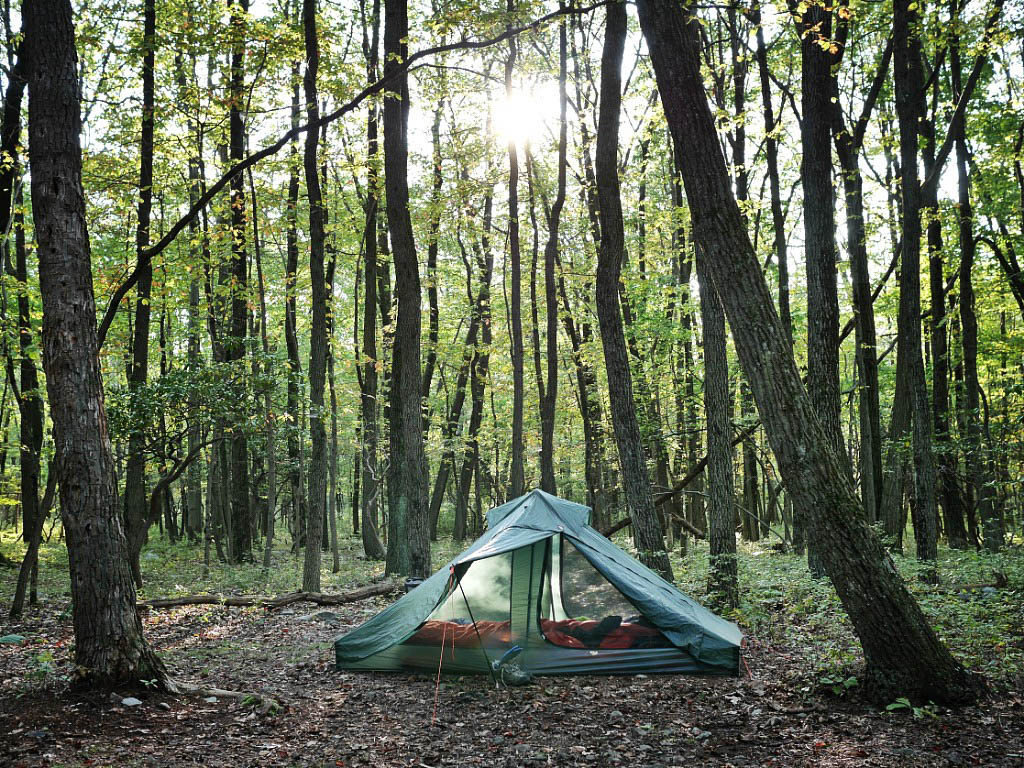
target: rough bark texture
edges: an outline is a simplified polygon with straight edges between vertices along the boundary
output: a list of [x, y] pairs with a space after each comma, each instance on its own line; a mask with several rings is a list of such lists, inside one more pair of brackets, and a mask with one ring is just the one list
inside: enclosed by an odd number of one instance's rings
[[[310, 433], [311, 447], [308, 477], [308, 516], [303, 574], [303, 591], [315, 592], [320, 590], [321, 540], [324, 531], [328, 470], [328, 450], [325, 425], [325, 386], [328, 338], [327, 333], [328, 298], [324, 259], [325, 235], [325, 216], [317, 158], [319, 131], [311, 130], [306, 133], [303, 160], [309, 209], [310, 264], [312, 311], [309, 372], [310, 390]], [[316, 0], [303, 0], [302, 16], [306, 57], [304, 84], [307, 122], [312, 123], [319, 119], [318, 97], [316, 80], [319, 67], [319, 45], [316, 24]]]
[[[835, 453], [846, 465], [841, 420], [839, 373], [839, 313], [836, 262], [835, 221], [832, 181], [831, 134], [831, 67], [834, 59], [828, 48], [832, 32], [832, 11], [812, 2], [799, 18], [797, 25], [801, 40], [801, 97], [803, 112], [801, 131], [801, 173], [807, 278], [807, 319], [808, 395]], [[809, 568], [814, 576], [824, 576], [816, 544], [817, 540], [813, 513], [797, 505], [795, 512], [807, 525], [806, 542]]]
[[395, 73], [407, 56], [408, 21], [406, 0], [385, 0], [384, 76], [393, 75], [392, 90], [384, 100], [384, 119], [385, 179], [388, 222], [395, 268], [395, 290], [398, 305], [393, 346], [390, 400], [390, 461], [388, 483], [389, 502], [387, 572], [416, 576], [429, 576], [430, 560], [428, 480], [422, 430], [420, 343], [421, 339], [421, 288], [409, 204], [407, 173], [408, 152], [407, 133], [409, 106], [408, 75]]
[[[248, 311], [248, 259], [246, 247], [246, 218], [244, 174], [238, 172], [230, 181], [232, 251], [231, 270], [231, 339], [227, 347], [228, 361], [241, 361], [245, 358]], [[250, 560], [252, 540], [250, 515], [248, 442], [245, 430], [237, 429], [232, 436], [230, 453], [231, 499], [231, 556], [237, 562]], [[243, 79], [246, 47], [245, 32], [249, 4], [248, 0], [233, 0], [229, 5], [232, 40], [229, 90], [231, 98], [229, 114], [229, 156], [233, 163], [241, 162], [245, 154], [245, 130], [242, 113], [245, 96]]]
[[608, 6], [605, 44], [602, 56], [600, 114], [597, 133], [596, 176], [600, 204], [601, 236], [596, 283], [597, 307], [608, 380], [610, 404], [628, 511], [633, 523], [634, 537], [641, 561], [671, 581], [673, 576], [664, 543], [661, 521], [654, 507], [643, 444], [638, 424], [619, 300], [620, 273], [625, 253], [624, 234], [617, 167], [619, 118], [621, 107], [621, 64], [626, 34], [626, 10], [623, 4], [613, 3]]
[[76, 663], [81, 681], [96, 685], [136, 683], [142, 678], [166, 682], [165, 668], [146, 643], [135, 607], [135, 590], [128, 565], [126, 543], [119, 515], [113, 458], [108, 434], [96, 338], [96, 314], [81, 176], [80, 99], [71, 4], [66, 0], [40, 0], [24, 5], [25, 51], [28, 66], [31, 184], [43, 317], [43, 359], [55, 438], [57, 471], [70, 566]]
[[899, 690], [907, 695], [940, 701], [966, 701], [977, 695], [973, 679], [942, 645], [871, 529], [863, 521], [857, 496], [810, 403], [735, 202], [701, 76], [697, 23], [670, 0], [642, 0], [637, 6], [666, 114], [681, 156], [683, 176], [696, 239], [706, 251], [709, 275], [726, 308], [741, 365], [749, 379], [768, 437], [793, 500], [818, 516], [817, 530], [822, 560], [862, 643], [871, 682], [886, 691]]
[[902, 252], [897, 354], [909, 380], [912, 407], [915, 501], [912, 508], [918, 560], [934, 562], [937, 555], [936, 473], [931, 443], [932, 433], [931, 413], [921, 347], [921, 295], [920, 288], [921, 192], [918, 174], [918, 124], [922, 116], [923, 102], [920, 41], [915, 30], [918, 20], [915, 4], [909, 0], [894, 0], [894, 22], [895, 98], [899, 124], [900, 164], [902, 175], [900, 183], [902, 219]]

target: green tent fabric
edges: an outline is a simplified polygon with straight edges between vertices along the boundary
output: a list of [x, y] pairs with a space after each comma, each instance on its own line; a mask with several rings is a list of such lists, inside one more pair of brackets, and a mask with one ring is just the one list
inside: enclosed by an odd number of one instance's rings
[[[487, 531], [470, 547], [380, 614], [335, 641], [337, 666], [341, 669], [395, 670], [417, 668], [484, 673], [507, 651], [514, 648], [519, 666], [534, 674], [669, 672], [737, 674], [742, 636], [735, 624], [719, 618], [626, 553], [589, 525], [590, 508], [535, 490], [489, 511]], [[634, 646], [628, 646], [631, 632], [638, 636]], [[596, 621], [600, 613], [617, 615]], [[434, 641], [430, 631], [443, 633]]]

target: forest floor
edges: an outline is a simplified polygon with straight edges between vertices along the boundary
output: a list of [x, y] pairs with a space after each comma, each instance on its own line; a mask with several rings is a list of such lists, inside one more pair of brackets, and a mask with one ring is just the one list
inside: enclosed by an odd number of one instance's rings
[[[887, 706], [865, 700], [857, 684], [859, 649], [829, 584], [811, 581], [798, 557], [746, 546], [740, 558], [744, 603], [734, 616], [748, 637], [742, 677], [651, 676], [549, 678], [522, 688], [498, 688], [487, 678], [397, 674], [335, 672], [330, 640], [377, 613], [393, 596], [330, 608], [331, 617], [307, 603], [278, 610], [198, 605], [143, 614], [145, 631], [175, 677], [195, 684], [273, 696], [283, 708], [264, 714], [252, 702], [222, 697], [170, 696], [145, 689], [83, 694], [68, 690], [73, 642], [64, 548], [52, 544], [44, 550], [40, 604], [15, 623], [5, 619], [16, 571], [0, 567], [0, 635], [21, 634], [22, 644], [0, 644], [0, 766], [472, 766], [772, 766], [1024, 766], [1024, 559], [1019, 550], [995, 557], [943, 552], [942, 568], [945, 585], [984, 582], [997, 570], [1009, 577], [1008, 588], [953, 592], [915, 586], [924, 608], [960, 659], [988, 677], [993, 692], [977, 705], [954, 711], [896, 700]], [[216, 565], [201, 577], [202, 549], [158, 542], [144, 556], [145, 598], [203, 592], [279, 594], [295, 589], [302, 563], [281, 549], [270, 573]], [[324, 575], [324, 591], [341, 591], [379, 576], [380, 565], [358, 560], [356, 540], [345, 542], [340, 573]], [[681, 587], [700, 599], [706, 564], [706, 549], [674, 561]], [[0, 533], [0, 551], [12, 559], [21, 555], [10, 531]], [[913, 560], [899, 558], [899, 565], [913, 581]], [[455, 551], [449, 541], [435, 559]], [[126, 707], [128, 695], [141, 703]]]

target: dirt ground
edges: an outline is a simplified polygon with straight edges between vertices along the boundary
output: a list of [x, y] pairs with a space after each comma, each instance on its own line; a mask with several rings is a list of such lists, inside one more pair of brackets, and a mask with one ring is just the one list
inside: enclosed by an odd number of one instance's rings
[[[696, 766], [1024, 766], [1024, 700], [1019, 691], [998, 691], [979, 705], [968, 709], [884, 712], [850, 692], [841, 698], [808, 680], [793, 649], [768, 646], [751, 636], [745, 659], [750, 670], [737, 679], [684, 676], [547, 678], [532, 686], [500, 689], [488, 678], [421, 675], [336, 672], [332, 664], [331, 639], [381, 610], [387, 597], [332, 609], [327, 622], [307, 603], [280, 611], [201, 606], [149, 612], [144, 619], [147, 633], [177, 678], [212, 687], [268, 694], [283, 703], [280, 712], [262, 714], [251, 701], [190, 695], [174, 697], [145, 690], [79, 694], [67, 690], [72, 639], [67, 604], [50, 603], [0, 632], [25, 635], [25, 645], [0, 645], [0, 766], [412, 766]], [[142, 702], [132, 707], [121, 703], [129, 694]]]

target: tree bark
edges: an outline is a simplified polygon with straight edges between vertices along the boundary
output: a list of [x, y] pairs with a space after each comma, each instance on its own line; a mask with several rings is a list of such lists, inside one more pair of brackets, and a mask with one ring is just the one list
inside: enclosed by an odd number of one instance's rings
[[[931, 413], [921, 349], [921, 301], [920, 288], [921, 192], [918, 174], [918, 125], [923, 116], [923, 101], [920, 40], [913, 28], [918, 22], [918, 15], [911, 0], [894, 0], [894, 19], [895, 98], [899, 123], [900, 162], [901, 170], [902, 252], [897, 354], [909, 380], [913, 428], [913, 445], [915, 476], [914, 530], [918, 560], [935, 564], [937, 540], [936, 473], [931, 443], [932, 437]], [[938, 578], [929, 568], [924, 577], [930, 580]]]
[[814, 513], [822, 560], [861, 641], [871, 680], [887, 693], [894, 690], [933, 701], [966, 701], [976, 697], [976, 683], [941, 643], [876, 537], [860, 515], [860, 502], [811, 405], [736, 205], [701, 77], [697, 23], [670, 0], [641, 0], [637, 6], [667, 118], [679, 151], [696, 241], [705, 249], [709, 274], [728, 314], [740, 362], [748, 378], [783, 478], [795, 502]]
[[[142, 109], [140, 139], [140, 162], [136, 236], [136, 252], [141, 272], [136, 287], [135, 316], [132, 341], [132, 359], [128, 374], [128, 387], [134, 391], [146, 385], [148, 377], [151, 294], [153, 275], [151, 260], [140, 256], [149, 247], [153, 191], [153, 183], [156, 17], [155, 0], [145, 0], [143, 9], [142, 66]], [[139, 560], [141, 549], [148, 538], [145, 447], [146, 435], [137, 427], [130, 432], [125, 478], [124, 505], [125, 532], [133, 575], [139, 588], [142, 582]]]
[[135, 606], [135, 590], [128, 563], [126, 543], [119, 515], [113, 458], [108, 432], [97, 348], [96, 317], [82, 180], [80, 97], [72, 9], [68, 0], [40, 0], [24, 5], [25, 50], [28, 71], [31, 184], [43, 318], [43, 358], [55, 437], [57, 471], [70, 566], [76, 667], [80, 682], [89, 685], [134, 684], [154, 678], [161, 687], [170, 687], [163, 665], [147, 644]]
[[621, 108], [621, 64], [626, 35], [626, 5], [615, 2], [607, 7], [606, 35], [602, 58], [600, 108], [595, 163], [601, 231], [596, 284], [597, 307], [608, 380], [610, 404], [628, 511], [633, 523], [634, 539], [642, 562], [669, 580], [674, 579], [665, 546], [661, 521], [654, 507], [644, 449], [637, 418], [619, 298], [620, 271], [626, 255], [617, 165], [619, 117]]
[[[373, 560], [384, 560], [386, 553], [378, 532], [378, 517], [377, 513], [381, 483], [377, 461], [379, 437], [378, 424], [378, 361], [376, 319], [377, 315], [378, 243], [379, 173], [378, 109], [375, 102], [371, 101], [368, 107], [366, 128], [367, 142], [367, 193], [364, 210], [365, 221], [363, 239], [364, 296], [362, 334], [362, 359], [358, 362], [362, 369], [361, 410], [362, 439], [359, 454], [361, 536], [366, 557]], [[377, 79], [380, 18], [380, 1], [374, 0], [370, 19], [366, 18], [366, 5], [364, 0], [360, 5], [362, 17], [364, 57], [366, 61], [366, 75], [369, 83]]]
[[[242, 361], [246, 354], [248, 302], [248, 257], [246, 247], [246, 211], [243, 173], [238, 173], [230, 181], [230, 194], [232, 250], [231, 271], [232, 282], [231, 299], [231, 338], [227, 348], [229, 361]], [[244, 75], [246, 40], [246, 20], [249, 8], [249, 0], [229, 0], [231, 32], [230, 100], [229, 121], [229, 158], [235, 164], [245, 157], [245, 130], [242, 111], [245, 98]], [[232, 556], [235, 562], [251, 561], [251, 512], [249, 495], [248, 440], [244, 429], [236, 429], [231, 439], [231, 520]]]
[[407, 72], [399, 70], [407, 56], [408, 22], [406, 0], [385, 0], [384, 75], [392, 77], [392, 90], [384, 99], [384, 122], [385, 176], [388, 223], [395, 269], [395, 290], [398, 305], [393, 346], [390, 407], [389, 526], [387, 572], [424, 577], [430, 575], [430, 558], [428, 481], [422, 429], [420, 342], [421, 336], [420, 280], [410, 212], [407, 175], [409, 94]]
[[[310, 433], [311, 447], [308, 477], [308, 516], [303, 574], [303, 591], [316, 592], [320, 589], [321, 544], [326, 505], [328, 454], [324, 417], [327, 344], [327, 323], [328, 301], [324, 259], [325, 235], [325, 214], [318, 165], [319, 130], [311, 130], [306, 133], [303, 158], [309, 210], [310, 263], [312, 318], [310, 337], [309, 381], [310, 385]], [[307, 122], [316, 122], [319, 118], [317, 82], [320, 55], [316, 23], [316, 0], [303, 0], [302, 16], [306, 58], [306, 67], [303, 81]]]

